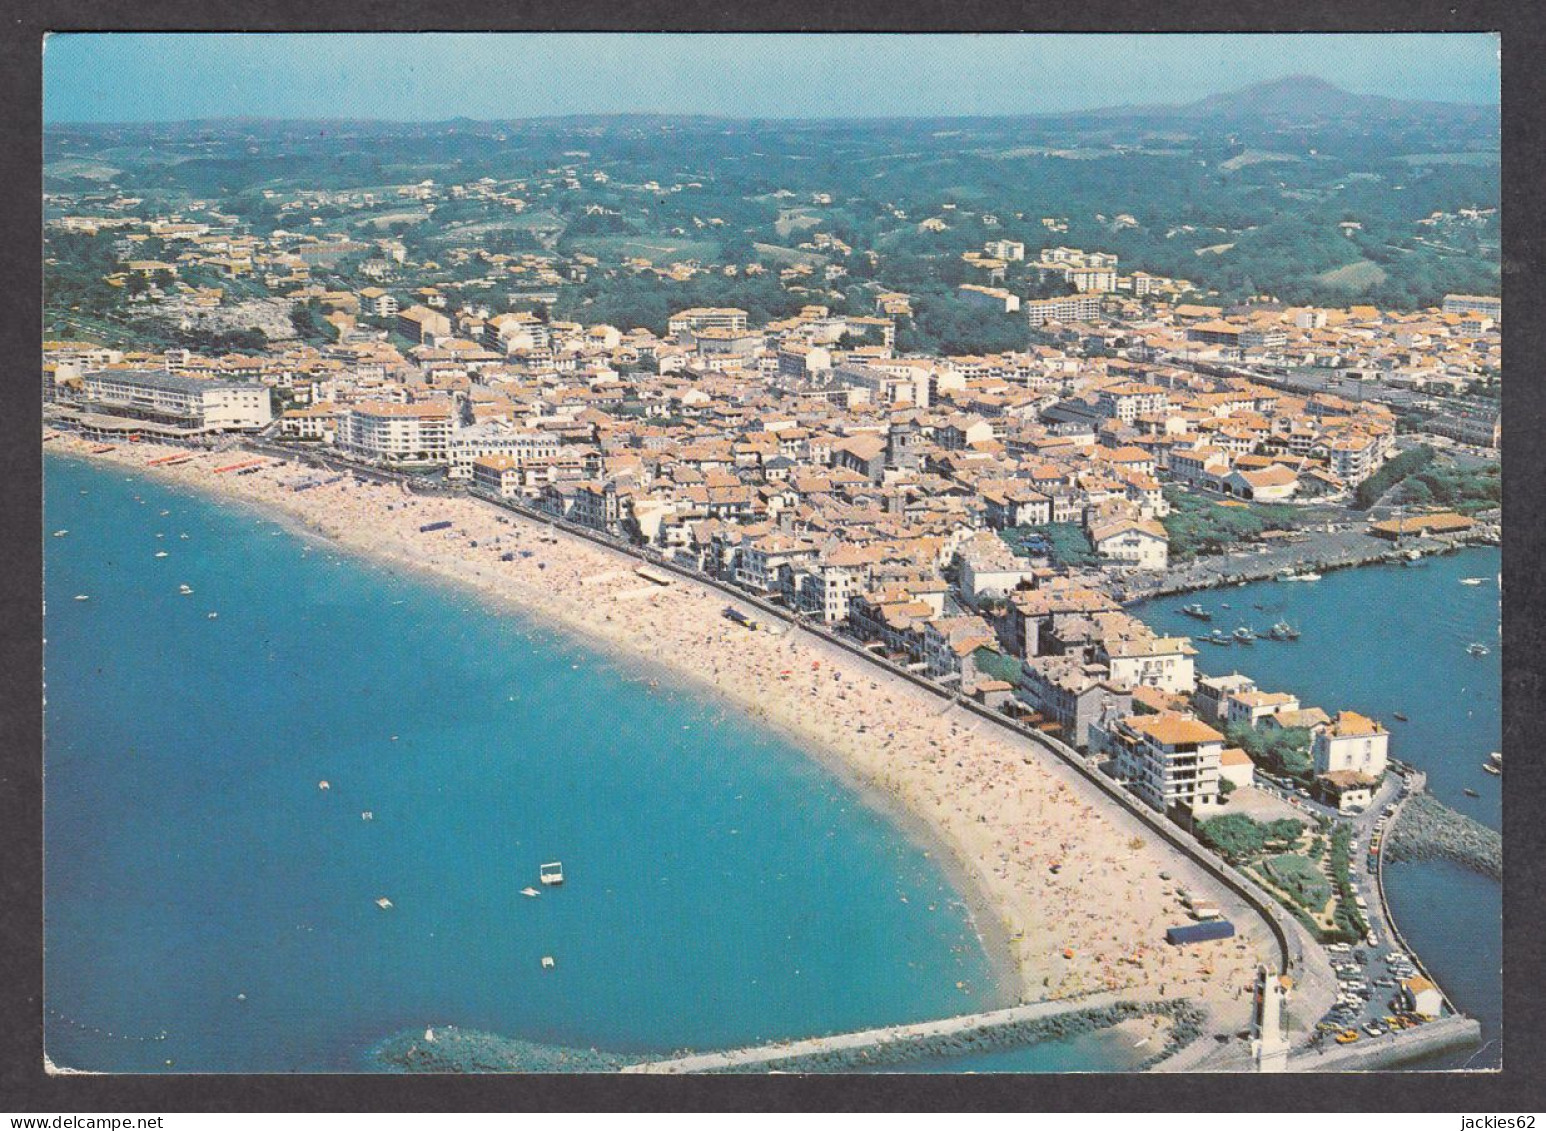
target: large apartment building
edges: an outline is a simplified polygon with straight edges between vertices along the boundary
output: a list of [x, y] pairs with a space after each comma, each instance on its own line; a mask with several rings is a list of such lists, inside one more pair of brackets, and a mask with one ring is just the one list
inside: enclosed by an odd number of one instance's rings
[[1500, 296], [1484, 296], [1457, 294], [1447, 294], [1444, 298], [1442, 308], [1444, 313], [1462, 315], [1474, 313], [1483, 315], [1501, 323], [1502, 305]]
[[1153, 808], [1164, 811], [1177, 807], [1195, 811], [1211, 809], [1218, 804], [1221, 756], [1224, 746], [1224, 735], [1192, 716], [1167, 711], [1155, 714], [1130, 716], [1090, 727], [1090, 749], [1111, 757], [1115, 764], [1115, 775]]
[[453, 431], [450, 441], [448, 478], [463, 481], [474, 479], [474, 465], [479, 459], [489, 456], [508, 456], [521, 464], [557, 456], [561, 441], [557, 434], [512, 426], [501, 421], [488, 421]]
[[272, 419], [270, 391], [262, 385], [193, 378], [158, 370], [104, 370], [84, 375], [82, 407], [90, 411], [174, 425], [193, 432], [253, 430], [266, 426]]
[[451, 407], [443, 404], [403, 404], [379, 402], [365, 402], [351, 406], [339, 421], [337, 442], [340, 448], [362, 458], [390, 463], [448, 463], [452, 431]]
[[746, 331], [748, 315], [746, 311], [736, 308], [701, 307], [683, 310], [668, 318], [668, 330], [671, 335], [677, 337], [708, 328], [720, 329], [741, 332]]
[[1101, 296], [1095, 292], [1073, 296], [1026, 300], [1022, 306], [1031, 327], [1038, 327], [1051, 322], [1063, 323], [1092, 321], [1101, 314]]

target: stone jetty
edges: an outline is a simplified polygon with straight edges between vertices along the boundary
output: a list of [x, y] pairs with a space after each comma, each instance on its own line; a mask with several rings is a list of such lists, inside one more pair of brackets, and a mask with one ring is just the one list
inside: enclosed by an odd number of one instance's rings
[[1447, 859], [1502, 881], [1502, 839], [1500, 833], [1449, 807], [1425, 791], [1414, 795], [1406, 804], [1386, 843], [1387, 859], [1391, 861], [1437, 859]]

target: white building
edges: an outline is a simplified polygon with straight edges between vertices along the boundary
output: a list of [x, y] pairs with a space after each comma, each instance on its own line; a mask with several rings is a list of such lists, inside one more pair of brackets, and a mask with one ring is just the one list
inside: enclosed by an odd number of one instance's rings
[[1340, 711], [1330, 724], [1321, 727], [1314, 733], [1311, 751], [1317, 775], [1349, 771], [1377, 780], [1384, 775], [1388, 762], [1389, 733], [1380, 723], [1351, 711]]
[[473, 479], [473, 463], [484, 456], [507, 455], [521, 463], [557, 456], [560, 445], [560, 438], [552, 433], [520, 428], [502, 421], [491, 420], [453, 431], [450, 442], [448, 478], [464, 482]]
[[1142, 686], [1153, 687], [1172, 693], [1191, 693], [1196, 683], [1194, 658], [1198, 650], [1184, 637], [1124, 636], [1105, 641], [1101, 646], [1101, 652], [1107, 662], [1111, 679], [1122, 686], [1133, 688]]
[[270, 389], [258, 384], [226, 382], [188, 377], [157, 370], [104, 370], [85, 375], [82, 407], [90, 411], [176, 425], [192, 431], [207, 432], [253, 430], [266, 426], [272, 419]]
[[1194, 811], [1210, 810], [1218, 806], [1221, 756], [1224, 745], [1223, 735], [1194, 717], [1176, 712], [1165, 712], [1131, 716], [1110, 722], [1090, 726], [1090, 748], [1115, 759], [1115, 775], [1151, 807], [1164, 811], [1177, 806]]
[[340, 448], [362, 458], [391, 463], [448, 463], [452, 430], [451, 407], [445, 404], [364, 402], [350, 407], [339, 422], [337, 443]]
[[1022, 308], [1031, 327], [1038, 327], [1050, 322], [1066, 323], [1092, 321], [1099, 317], [1101, 309], [1100, 294], [1088, 293], [1079, 295], [1044, 299], [1029, 299], [1024, 302]]
[[1154, 519], [1119, 518], [1108, 522], [1097, 522], [1091, 526], [1089, 533], [1092, 546], [1101, 557], [1128, 566], [1149, 570], [1164, 570], [1168, 562], [1168, 537], [1162, 525]]

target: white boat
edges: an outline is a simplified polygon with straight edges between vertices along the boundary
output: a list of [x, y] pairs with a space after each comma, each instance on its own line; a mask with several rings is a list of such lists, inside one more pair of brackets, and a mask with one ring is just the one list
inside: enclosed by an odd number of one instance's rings
[[1477, 586], [1483, 584], [1486, 579], [1482, 577], [1468, 577], [1460, 579], [1461, 584], [1469, 586]]
[[164, 551], [159, 551], [154, 554], [154, 557], [160, 559], [168, 557], [168, 552]]
[[529, 886], [520, 890], [520, 894], [529, 897], [537, 897], [541, 894], [538, 890]]
[[387, 897], [380, 897], [375, 901], [377, 906], [383, 910], [387, 910], [393, 908], [394, 904]]
[[90, 599], [89, 595], [83, 594], [78, 594], [73, 598], [77, 601], [87, 601]]
[[212, 611], [207, 614], [208, 619], [217, 619], [219, 613]]
[[1486, 646], [1479, 643], [1473, 643], [1468, 646], [1466, 650], [1470, 655], [1479, 657], [1488, 655], [1491, 651]]
[[57, 538], [66, 536], [70, 532], [66, 529], [61, 529], [53, 532], [52, 536]]
[[1484, 763], [1482, 769], [1486, 772], [1497, 777], [1501, 775], [1501, 771], [1500, 767], [1489, 763]]
[[1501, 767], [1502, 763], [1502, 754], [1498, 751], [1494, 751], [1489, 754], [1489, 761], [1494, 765]]
[[1312, 571], [1303, 573], [1289, 574], [1283, 580], [1298, 582], [1312, 582], [1320, 580], [1323, 576], [1318, 573]]
[[541, 960], [541, 965], [543, 969], [554, 969], [556, 965], [555, 959], [551, 956], [543, 956]]
[[561, 862], [543, 863], [539, 869], [539, 875], [540, 881], [543, 885], [552, 886], [562, 885], [564, 881]]
[[190, 595], [193, 593], [193, 589], [187, 584], [181, 584], [179, 587], [179, 593], [182, 595]]

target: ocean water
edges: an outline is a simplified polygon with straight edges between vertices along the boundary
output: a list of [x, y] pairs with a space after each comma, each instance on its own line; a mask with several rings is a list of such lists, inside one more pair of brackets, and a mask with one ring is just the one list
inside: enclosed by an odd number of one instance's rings
[[[1212, 674], [1242, 671], [1267, 690], [1293, 692], [1306, 706], [1354, 710], [1380, 718], [1391, 729], [1391, 754], [1425, 771], [1430, 791], [1443, 802], [1493, 828], [1501, 828], [1503, 780], [1482, 771], [1489, 752], [1502, 749], [1499, 549], [1481, 547], [1423, 560], [1418, 566], [1382, 565], [1329, 573], [1316, 583], [1263, 582], [1146, 602], [1134, 611], [1158, 631], [1190, 635], [1247, 625], [1262, 631], [1280, 619], [1302, 630], [1297, 642], [1261, 640], [1250, 646], [1198, 644], [1198, 670]], [[1502, 885], [1445, 861], [1394, 864], [1386, 872], [1386, 890], [1400, 929], [1459, 1007], [1482, 1022], [1484, 1049], [1426, 1060], [1417, 1067], [1495, 1066], [1501, 1046]], [[1183, 615], [1180, 607], [1196, 601], [1215, 614], [1210, 625]], [[1465, 650], [1473, 642], [1485, 644], [1490, 654], [1474, 657]], [[1484, 578], [1482, 585], [1464, 585], [1462, 578]]]
[[[639, 670], [514, 617], [490, 614], [462, 593], [346, 555], [247, 510], [55, 456], [46, 463], [46, 525], [70, 534], [46, 540], [45, 944], [46, 1050], [58, 1065], [106, 1071], [318, 1071], [367, 1069], [369, 1046], [398, 1029], [450, 1024], [539, 1041], [636, 1053], [711, 1048], [952, 1015], [1002, 1004], [965, 908], [933, 857], [798, 748], [714, 701]], [[1114, 1062], [1107, 1042], [1084, 1038], [1012, 1057], [1015, 1070], [1099, 1069]], [[562, 860], [567, 883], [527, 898], [547, 860]]]

